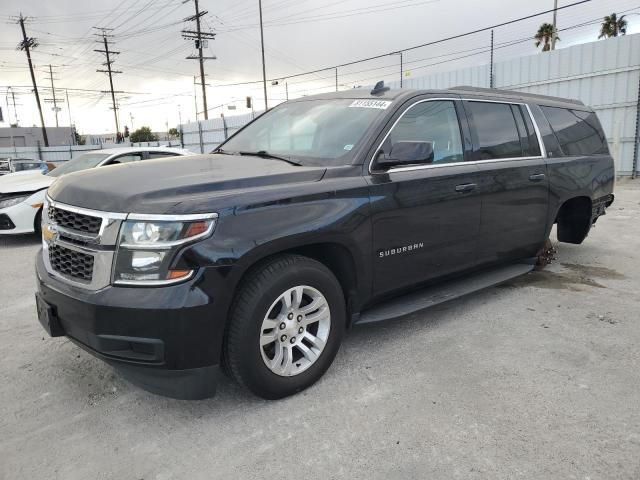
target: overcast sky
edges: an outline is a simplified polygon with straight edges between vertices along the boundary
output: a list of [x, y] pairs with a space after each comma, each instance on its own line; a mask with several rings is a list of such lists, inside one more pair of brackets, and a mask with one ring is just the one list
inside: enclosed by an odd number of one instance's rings
[[[71, 118], [81, 133], [106, 133], [115, 130], [110, 97], [99, 92], [108, 89], [107, 75], [96, 72], [105, 58], [93, 49], [99, 47], [93, 26], [112, 28], [115, 56], [114, 68], [124, 72], [114, 76], [115, 89], [126, 92], [118, 95], [120, 124], [136, 128], [146, 124], [159, 132], [177, 124], [180, 112], [183, 121], [195, 120], [194, 75], [199, 74], [197, 61], [184, 58], [197, 53], [192, 41], [182, 40], [180, 30], [194, 27], [193, 23], [181, 21], [195, 12], [193, 0], [103, 0], [97, 3], [84, 0], [2, 0], [0, 39], [0, 102], [6, 121], [15, 119], [11, 95], [7, 112], [7, 86], [15, 87], [18, 121], [24, 127], [38, 123], [25, 54], [14, 48], [21, 38], [20, 27], [11, 20], [22, 12], [27, 18], [27, 35], [37, 38], [39, 45], [33, 52], [37, 81], [43, 98], [52, 99], [47, 65], [53, 64], [57, 97], [66, 101], [59, 115], [60, 126], [70, 124], [64, 89], [69, 88]], [[272, 79], [398, 50], [553, 8], [553, 0], [538, 2], [523, 0], [366, 0], [263, 0], [267, 77]], [[243, 99], [250, 94], [259, 109], [263, 104], [262, 84], [216, 88], [217, 85], [258, 80], [262, 77], [258, 20], [258, 0], [200, 0], [200, 8], [209, 12], [203, 19], [203, 30], [218, 33], [205, 52], [218, 58], [206, 62], [208, 104], [211, 117], [245, 112]], [[472, 65], [488, 63], [489, 32], [407, 52], [404, 56], [406, 76], [415, 76]], [[596, 0], [558, 12], [559, 48], [597, 39], [598, 24], [575, 27], [614, 12], [628, 11], [629, 33], [640, 31], [640, 9], [636, 0]], [[537, 53], [532, 38], [541, 22], [552, 20], [549, 15], [495, 29], [496, 61]], [[399, 78], [398, 55], [338, 69], [340, 89], [371, 84], [378, 79], [393, 80]], [[291, 97], [335, 89], [333, 70], [287, 80]], [[274, 87], [269, 83], [270, 106], [285, 99], [284, 81]], [[44, 104], [46, 126], [56, 125], [51, 103]], [[198, 111], [202, 111], [201, 93], [197, 92]], [[559, 0], [559, 7], [573, 2]], [[511, 46], [502, 44], [525, 39]], [[228, 109], [228, 105], [237, 105], [235, 112]]]

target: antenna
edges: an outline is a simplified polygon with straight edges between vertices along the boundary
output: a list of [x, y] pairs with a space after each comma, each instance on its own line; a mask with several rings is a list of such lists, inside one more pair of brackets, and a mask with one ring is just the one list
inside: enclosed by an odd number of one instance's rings
[[380, 95], [385, 92], [390, 90], [390, 88], [384, 86], [384, 81], [378, 81], [370, 93], [372, 95]]

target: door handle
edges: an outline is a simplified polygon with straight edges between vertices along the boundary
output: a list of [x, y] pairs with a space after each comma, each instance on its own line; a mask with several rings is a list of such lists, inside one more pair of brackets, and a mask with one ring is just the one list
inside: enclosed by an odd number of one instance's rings
[[545, 176], [546, 175], [541, 173], [539, 174], [534, 174], [529, 176], [529, 180], [533, 182], [536, 182], [544, 180]]
[[455, 187], [455, 191], [460, 193], [469, 192], [475, 189], [477, 185], [473, 183], [469, 183], [465, 184], [461, 184]]

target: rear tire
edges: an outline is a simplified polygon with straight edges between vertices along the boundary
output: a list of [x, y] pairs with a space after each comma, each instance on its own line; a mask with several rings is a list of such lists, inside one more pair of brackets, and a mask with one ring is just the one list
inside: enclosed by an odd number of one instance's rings
[[331, 271], [323, 264], [307, 257], [296, 255], [280, 255], [269, 260], [250, 272], [238, 291], [232, 307], [224, 347], [224, 362], [232, 377], [255, 394], [266, 399], [277, 399], [297, 393], [315, 383], [331, 365], [338, 351], [346, 326], [346, 311], [344, 295], [339, 283]]

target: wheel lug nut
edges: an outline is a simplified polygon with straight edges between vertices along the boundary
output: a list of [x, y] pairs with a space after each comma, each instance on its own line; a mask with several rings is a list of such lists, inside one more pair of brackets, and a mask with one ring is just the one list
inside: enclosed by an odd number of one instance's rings
[[304, 327], [300, 327], [298, 330], [299, 334], [302, 334], [304, 329], [302, 328]]
[[293, 320], [293, 315], [294, 317], [293, 313], [289, 313], [287, 317], [287, 318], [291, 320], [292, 318]]
[[297, 320], [299, 322], [301, 322], [303, 317], [301, 316], [303, 315], [298, 315]]
[[286, 328], [286, 325], [283, 321], [279, 326], [280, 329], [283, 330]]
[[280, 338], [282, 342], [286, 341], [287, 340], [287, 336], [286, 335], [282, 335]]
[[292, 344], [294, 344], [296, 340], [296, 339], [295, 337], [291, 337], [290, 342]]

